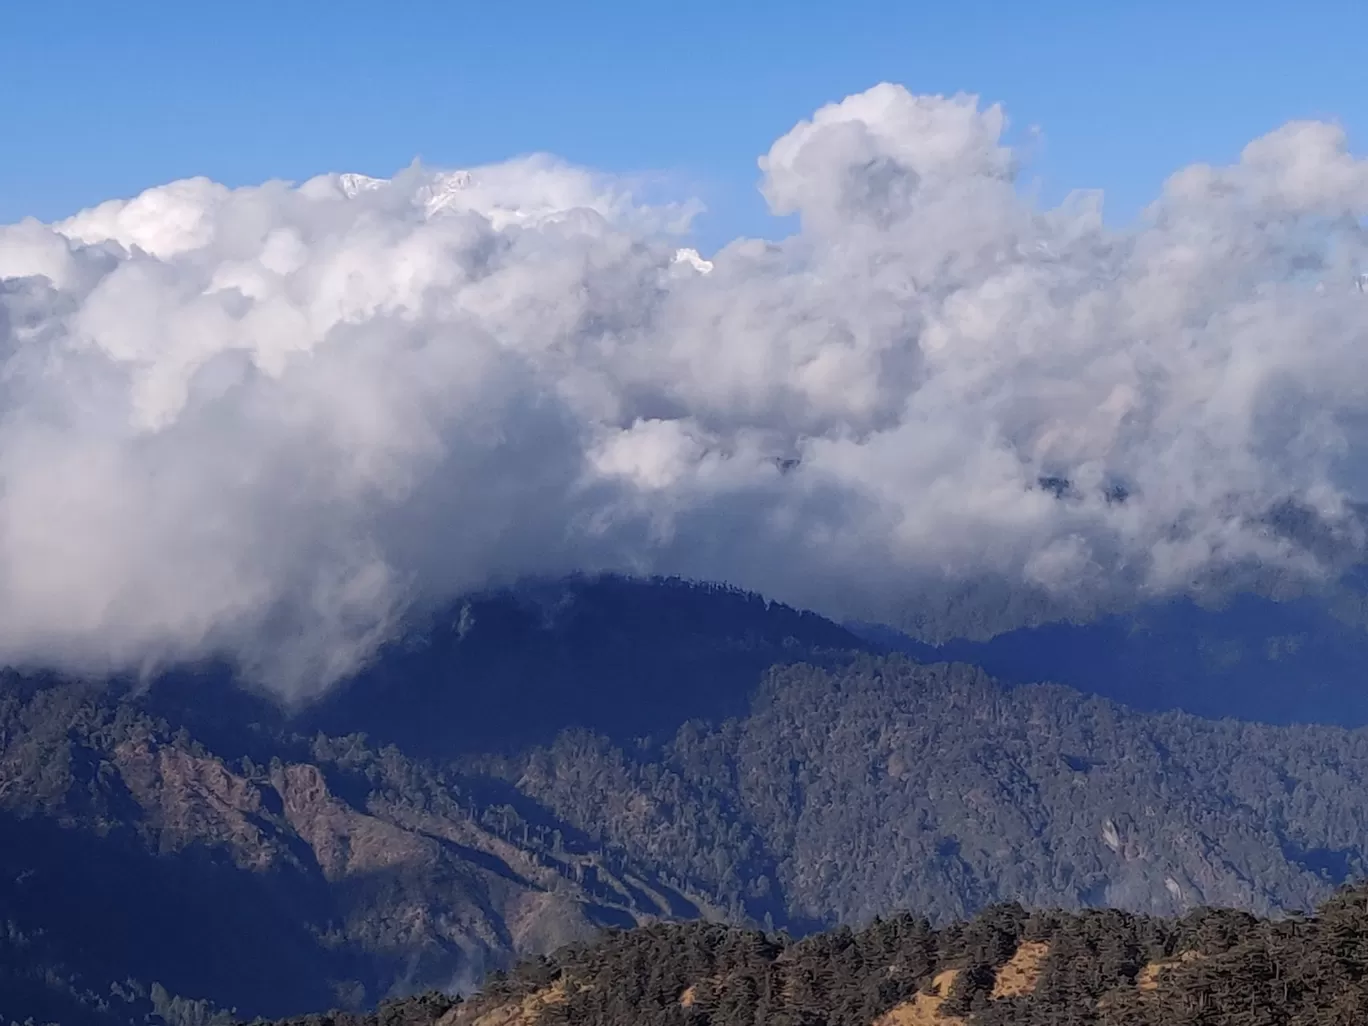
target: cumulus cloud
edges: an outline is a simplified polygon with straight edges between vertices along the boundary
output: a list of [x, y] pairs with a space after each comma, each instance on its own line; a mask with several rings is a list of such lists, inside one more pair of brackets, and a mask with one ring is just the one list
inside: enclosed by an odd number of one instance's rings
[[[1368, 306], [1358, 278], [1368, 267], [1368, 170], [1332, 124], [1294, 123], [1249, 144], [1236, 165], [1179, 170], [1135, 227], [1108, 229], [1091, 194], [1042, 210], [1021, 194], [1000, 108], [883, 85], [821, 110], [777, 141], [761, 162], [763, 192], [776, 213], [799, 215], [800, 231], [779, 243], [741, 239], [704, 258], [680, 241], [693, 205], [645, 205], [624, 181], [539, 157], [454, 173], [410, 167], [389, 181], [342, 174], [236, 190], [196, 178], [102, 205], [60, 223], [0, 227], [0, 661], [96, 671], [218, 655], [292, 696], [308, 695], [357, 667], [406, 615], [466, 590], [530, 575], [608, 569], [723, 579], [839, 615], [887, 616], [937, 587], [981, 579], [1087, 602], [1172, 593], [1257, 566], [1314, 579], [1362, 548], [1351, 503], [1368, 494]], [[1287, 509], [1315, 522], [1319, 544], [1277, 526]]]

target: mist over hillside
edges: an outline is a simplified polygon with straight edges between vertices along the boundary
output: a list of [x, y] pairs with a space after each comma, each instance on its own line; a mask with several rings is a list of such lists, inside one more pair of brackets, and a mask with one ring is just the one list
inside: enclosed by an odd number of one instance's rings
[[1167, 920], [1112, 912], [1071, 915], [1004, 904], [938, 930], [917, 916], [897, 915], [858, 932], [844, 929], [800, 940], [712, 925], [642, 928], [524, 963], [514, 973], [494, 979], [484, 994], [464, 1002], [438, 993], [388, 1004], [372, 1015], [329, 1014], [282, 1022], [279, 1026], [463, 1026], [498, 1022], [502, 1026], [685, 1026], [696, 1023], [741, 1026], [1168, 1026], [1184, 1022], [1221, 1026], [1351, 1026], [1368, 1016], [1368, 1000], [1361, 982], [1368, 969], [1368, 893], [1349, 889], [1322, 904], [1314, 916], [1270, 921], [1210, 908]]
[[0, 663], [99, 676], [215, 660], [297, 702], [354, 675], [413, 618], [435, 614], [462, 595], [523, 580], [608, 571], [722, 580], [834, 617], [892, 623], [935, 642], [981, 630], [945, 630], [947, 605], [973, 597], [957, 619], [990, 632], [1192, 594], [1331, 582], [1365, 554], [1367, 297], [1357, 285], [1367, 260], [1368, 169], [1335, 123], [1294, 121], [1251, 141], [1228, 165], [1176, 168], [1142, 218], [1126, 229], [1107, 225], [1097, 195], [1038, 205], [1001, 108], [967, 95], [931, 96], [886, 83], [818, 109], [779, 137], [758, 161], [765, 201], [797, 229], [783, 240], [738, 239], [705, 256], [687, 249], [690, 198], [645, 203], [631, 180], [540, 156], [448, 172], [415, 165], [386, 180], [345, 173], [234, 189], [197, 177], [103, 203], [60, 222], [0, 226], [0, 348], [5, 361], [0, 453]]

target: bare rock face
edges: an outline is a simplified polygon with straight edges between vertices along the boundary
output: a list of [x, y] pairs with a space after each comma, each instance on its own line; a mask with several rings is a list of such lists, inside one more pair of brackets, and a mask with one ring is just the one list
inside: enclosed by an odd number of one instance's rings
[[[283, 754], [265, 765], [216, 751], [109, 690], [56, 685], [0, 692], [0, 995], [36, 988], [46, 1021], [141, 1021], [152, 998], [185, 1009], [204, 997], [246, 1015], [325, 1006], [364, 1007], [384, 997], [429, 988], [470, 989], [491, 969], [592, 936], [601, 925], [635, 926], [688, 904], [646, 871], [613, 864], [590, 846], [569, 845], [554, 825], [531, 821], [511, 806], [475, 802], [458, 772], [416, 764], [391, 749], [378, 753], [359, 738], [275, 737], [270, 743]], [[125, 1013], [109, 1007], [111, 985], [127, 996]]]
[[163, 745], [149, 738], [123, 741], [113, 747], [110, 760], [128, 791], [144, 810], [146, 827], [158, 852], [170, 854], [194, 844], [215, 846], [228, 852], [234, 864], [244, 869], [263, 871], [293, 860], [293, 854], [281, 834], [286, 825], [270, 813], [260, 787], [229, 769], [221, 758], [195, 754], [176, 747]]
[[325, 878], [334, 881], [361, 874], [386, 872], [397, 868], [430, 869], [438, 862], [440, 851], [435, 841], [350, 807], [330, 793], [322, 771], [315, 765], [294, 764], [272, 772], [272, 783], [282, 799], [285, 819], [298, 836], [308, 844]]

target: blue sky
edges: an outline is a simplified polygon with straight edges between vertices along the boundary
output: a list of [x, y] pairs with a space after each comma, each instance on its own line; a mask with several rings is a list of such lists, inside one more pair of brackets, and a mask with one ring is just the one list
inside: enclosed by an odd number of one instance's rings
[[1368, 148], [1368, 72], [1362, 70], [1368, 11], [1365, 1], [1100, 3], [961, 0], [951, 4], [738, 0], [461, 3], [413, 0], [400, 4], [258, 0], [216, 5], [146, 0], [50, 0], [43, 4], [7, 4], [0, 25], [0, 94], [6, 98], [6, 127], [0, 152], [0, 223], [31, 215], [46, 219], [175, 178], [201, 173], [233, 185], [340, 169], [387, 175], [417, 156], [433, 165], [462, 166], [542, 149], [609, 171], [666, 171], [710, 205], [698, 233], [705, 248], [736, 235], [775, 232], [755, 191], [757, 158], [780, 133], [821, 104], [887, 79], [927, 92], [970, 91], [1006, 105], [1015, 132], [1042, 129], [1029, 170], [1049, 201], [1076, 187], [1103, 188], [1113, 220], [1131, 218], [1172, 170], [1191, 161], [1229, 161], [1249, 139], [1295, 116], [1333, 118], [1347, 126], [1356, 152]]

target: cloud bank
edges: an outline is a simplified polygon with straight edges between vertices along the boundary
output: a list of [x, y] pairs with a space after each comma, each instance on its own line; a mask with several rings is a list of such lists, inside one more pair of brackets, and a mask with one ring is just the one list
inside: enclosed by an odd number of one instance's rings
[[[679, 246], [691, 206], [645, 206], [623, 181], [539, 157], [449, 174], [412, 167], [386, 182], [343, 174], [234, 190], [200, 179], [179, 182], [48, 225], [30, 221], [0, 229], [0, 661], [94, 671], [219, 655], [293, 697], [310, 694], [357, 667], [409, 611], [519, 576], [608, 569], [722, 579], [835, 614], [891, 615], [928, 588], [978, 579], [1089, 601], [1175, 592], [1258, 565], [1313, 578], [1362, 548], [1350, 502], [1368, 495], [1368, 296], [1356, 284], [1368, 265], [1368, 162], [1352, 157], [1335, 125], [1295, 122], [1249, 144], [1236, 165], [1179, 170], [1135, 227], [1106, 228], [1095, 194], [1042, 210], [1021, 191], [1000, 108], [883, 85], [824, 108], [782, 137], [760, 161], [763, 192], [776, 214], [797, 214], [802, 229], [779, 243], [740, 239], [705, 259]], [[1287, 509], [1314, 520], [1320, 545], [1275, 526]]]

